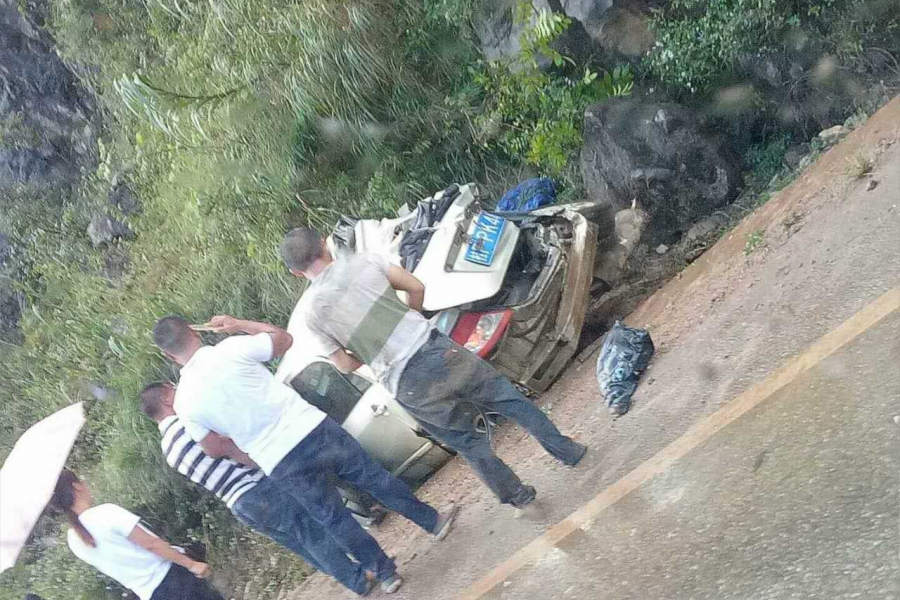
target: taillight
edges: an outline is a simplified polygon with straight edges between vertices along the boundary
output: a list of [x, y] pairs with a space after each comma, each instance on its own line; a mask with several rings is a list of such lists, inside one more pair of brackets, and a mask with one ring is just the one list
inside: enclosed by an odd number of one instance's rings
[[451, 334], [451, 338], [459, 344], [483, 358], [491, 352], [502, 337], [512, 316], [512, 311], [507, 309], [503, 311], [483, 313], [463, 313], [459, 315]]

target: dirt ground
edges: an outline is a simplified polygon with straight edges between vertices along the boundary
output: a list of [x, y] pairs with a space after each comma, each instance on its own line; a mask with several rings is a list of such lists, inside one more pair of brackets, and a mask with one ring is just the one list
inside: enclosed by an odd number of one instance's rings
[[[716, 410], [900, 281], [900, 143], [900, 96], [828, 152], [795, 181], [739, 225], [626, 318], [629, 324], [651, 330], [658, 352], [637, 394], [630, 414], [612, 420], [600, 400], [594, 375], [595, 351], [584, 353], [538, 402], [562, 430], [591, 445], [588, 457], [575, 470], [558, 466], [519, 427], [505, 426], [495, 438], [498, 452], [524, 479], [538, 487], [539, 501], [524, 512], [500, 506], [461, 460], [454, 459], [420, 490], [419, 497], [439, 507], [453, 503], [463, 507], [457, 527], [446, 541], [439, 543], [394, 515], [372, 532], [395, 558], [407, 582], [395, 598], [436, 600], [455, 597], [500, 562], [536, 538], [683, 433], [699, 419]], [[319, 574], [297, 589], [281, 591], [282, 600], [350, 598], [355, 596]], [[848, 163], [862, 156], [874, 162], [874, 172], [860, 179], [848, 175]], [[666, 494], [652, 500], [663, 505], [679, 500]], [[752, 252], [746, 253], [751, 236], [760, 241]], [[552, 578], [555, 567], [547, 563], [547, 576]]]

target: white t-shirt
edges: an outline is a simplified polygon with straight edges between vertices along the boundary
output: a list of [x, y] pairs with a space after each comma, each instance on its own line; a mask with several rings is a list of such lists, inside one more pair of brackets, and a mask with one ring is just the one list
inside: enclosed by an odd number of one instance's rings
[[97, 547], [92, 548], [85, 544], [75, 531], [70, 528], [67, 535], [68, 544], [71, 550], [78, 558], [87, 563], [133, 592], [142, 600], [149, 600], [168, 573], [172, 563], [131, 542], [128, 537], [139, 524], [140, 518], [115, 504], [102, 504], [86, 510], [79, 517], [81, 522], [94, 538]]
[[174, 406], [188, 434], [198, 443], [212, 431], [231, 438], [239, 448], [248, 454], [268, 476], [282, 459], [326, 418], [326, 414], [305, 401], [289, 386], [278, 381], [262, 363], [273, 357], [273, 343], [270, 334], [250, 335], [233, 336], [216, 345], [201, 347], [182, 369]]

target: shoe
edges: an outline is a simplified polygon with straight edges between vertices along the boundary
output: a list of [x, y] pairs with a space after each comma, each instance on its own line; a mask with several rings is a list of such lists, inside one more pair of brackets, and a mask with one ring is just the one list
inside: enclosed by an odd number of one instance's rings
[[453, 506], [448, 510], [439, 514], [435, 528], [433, 532], [438, 541], [445, 539], [450, 532], [457, 516], [459, 512], [459, 507]]
[[396, 592], [402, 585], [403, 581], [401, 577], [395, 573], [389, 578], [381, 582], [381, 589], [387, 594], [392, 594]]
[[583, 459], [587, 452], [588, 448], [586, 445], [576, 442], [572, 442], [577, 446], [578, 450], [577, 458], [573, 461], [564, 463], [566, 466], [573, 467], [580, 463], [581, 460]]
[[365, 597], [370, 595], [376, 584], [376, 580], [372, 579], [367, 579], [365, 591], [359, 596]]
[[533, 502], [536, 497], [536, 491], [534, 487], [523, 484], [519, 491], [508, 503], [517, 508], [524, 508]]

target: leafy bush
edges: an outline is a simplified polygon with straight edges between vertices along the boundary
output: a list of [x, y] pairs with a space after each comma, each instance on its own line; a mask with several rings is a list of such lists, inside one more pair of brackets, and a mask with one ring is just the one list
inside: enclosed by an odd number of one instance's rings
[[900, 4], [891, 0], [795, 0], [791, 3], [772, 0], [673, 0], [650, 21], [658, 41], [643, 62], [643, 69], [669, 93], [676, 97], [707, 94], [719, 85], [729, 85], [743, 75], [737, 67], [742, 59], [762, 59], [773, 56], [793, 58], [801, 65], [814, 64], [824, 57], [832, 56], [847, 64], [863, 61], [862, 68], [870, 70], [872, 58], [865, 58], [868, 51], [876, 52], [879, 60], [893, 63], [896, 76], [896, 52], [900, 51]]
[[[27, 426], [74, 401], [86, 401], [90, 417], [69, 463], [89, 481], [98, 500], [120, 503], [145, 517], [157, 532], [177, 543], [195, 542], [206, 548], [220, 587], [230, 597], [240, 597], [244, 584], [252, 581], [263, 599], [301, 580], [308, 571], [300, 559], [236, 525], [225, 509], [162, 464], [155, 428], [137, 409], [137, 395], [145, 381], [176, 375], [153, 348], [148, 333], [156, 317], [174, 311], [199, 320], [221, 312], [285, 324], [302, 287], [284, 269], [276, 250], [286, 228], [301, 223], [327, 230], [341, 212], [380, 217], [453, 181], [479, 180], [494, 159], [473, 149], [470, 122], [481, 101], [457, 61], [472, 64], [472, 46], [456, 45], [448, 57], [445, 28], [422, 29], [422, 7], [415, 3], [388, 4], [375, 0], [352, 3], [266, 1], [250, 3], [121, 2], [117, 0], [52, 0], [50, 25], [64, 57], [83, 66], [84, 83], [99, 96], [106, 128], [99, 148], [100, 164], [76, 189], [58, 198], [30, 190], [1, 197], [0, 225], [26, 254], [20, 270], [29, 308], [21, 323], [22, 345], [0, 344], [0, 390], [5, 414], [0, 423], [0, 460]], [[59, 523], [47, 519], [17, 568], [3, 575], [1, 600], [20, 600], [28, 591], [76, 600], [121, 597], [122, 589], [72, 558], [61, 541]], [[142, 213], [126, 218], [137, 239], [94, 249], [85, 234], [92, 213], [103, 210], [125, 220], [107, 200], [111, 187], [125, 180], [141, 200]], [[111, 281], [104, 273], [106, 261], [113, 252], [128, 256], [124, 276]], [[24, 133], [17, 120], [4, 126], [4, 140], [15, 140]]]
[[774, 0], [673, 0], [664, 11], [651, 22], [658, 40], [644, 63], [652, 76], [676, 95], [705, 93], [731, 70], [741, 56], [748, 53], [764, 54], [780, 44], [784, 28], [796, 20], [785, 13], [784, 4]]
[[[479, 65], [473, 74], [475, 83], [481, 87], [485, 96], [485, 110], [476, 120], [478, 139], [485, 148], [497, 148], [510, 157], [522, 157], [526, 162], [551, 175], [560, 175], [582, 143], [583, 114], [587, 106], [610, 97], [630, 94], [633, 84], [631, 70], [623, 66], [601, 76], [587, 68], [581, 77], [573, 77], [554, 70], [544, 70], [542, 63], [548, 61], [557, 69], [573, 65], [573, 61], [554, 49], [554, 43], [572, 23], [569, 17], [543, 9], [536, 14], [534, 25], [524, 29], [521, 39], [521, 51], [514, 61]], [[531, 9], [527, 3], [519, 14], [518, 19], [528, 19]]]
[[792, 136], [788, 134], [782, 134], [764, 142], [750, 145], [745, 154], [745, 160], [752, 175], [748, 184], [755, 188], [762, 188], [778, 175], [785, 171], [784, 156], [791, 144]]

